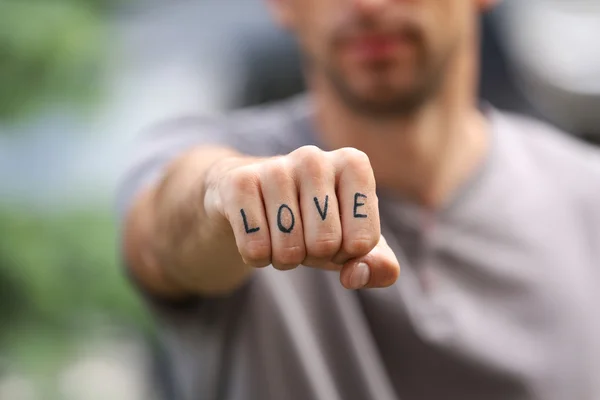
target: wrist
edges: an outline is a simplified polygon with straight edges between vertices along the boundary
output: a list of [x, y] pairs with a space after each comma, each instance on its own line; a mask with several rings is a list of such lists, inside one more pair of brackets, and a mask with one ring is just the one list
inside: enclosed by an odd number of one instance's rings
[[157, 234], [160, 230], [156, 229], [156, 219], [147, 217], [155, 213], [155, 190], [149, 190], [141, 194], [135, 206], [134, 212], [130, 213], [126, 231], [124, 237], [126, 259], [128, 273], [133, 282], [145, 292], [153, 293], [167, 300], [177, 300], [188, 297], [189, 291], [171, 279], [165, 271], [165, 240]]

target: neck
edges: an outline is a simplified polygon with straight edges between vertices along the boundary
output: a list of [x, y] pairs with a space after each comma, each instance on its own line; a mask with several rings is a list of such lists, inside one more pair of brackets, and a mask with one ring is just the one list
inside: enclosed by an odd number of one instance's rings
[[322, 82], [313, 81], [313, 93], [317, 111], [316, 120], [322, 143], [328, 148], [354, 147], [363, 151], [369, 156], [379, 188], [395, 196], [405, 198], [427, 208], [436, 209], [444, 205], [465, 180], [473, 174], [487, 153], [488, 139], [485, 119], [477, 109], [474, 78], [476, 74], [474, 58], [459, 54], [448, 70], [446, 79], [438, 94], [412, 115], [396, 119], [374, 118], [356, 114], [339, 101], [333, 92]]

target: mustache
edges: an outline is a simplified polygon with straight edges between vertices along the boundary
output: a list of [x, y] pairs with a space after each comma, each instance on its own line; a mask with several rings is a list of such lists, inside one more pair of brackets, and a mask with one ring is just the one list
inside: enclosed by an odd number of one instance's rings
[[362, 37], [372, 35], [393, 36], [408, 40], [415, 42], [420, 42], [424, 40], [424, 31], [421, 24], [414, 14], [402, 9], [401, 12], [389, 11], [376, 16], [370, 16], [358, 15], [355, 13], [346, 13], [341, 15], [332, 28], [332, 34], [333, 44], [340, 44], [358, 37]]

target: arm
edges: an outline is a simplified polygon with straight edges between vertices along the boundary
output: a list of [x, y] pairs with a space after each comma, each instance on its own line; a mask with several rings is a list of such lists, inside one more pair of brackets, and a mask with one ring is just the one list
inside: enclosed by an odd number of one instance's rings
[[198, 147], [177, 158], [168, 168], [164, 178], [158, 183], [137, 196], [125, 221], [124, 249], [127, 265], [140, 284], [156, 295], [175, 299], [192, 294], [214, 295], [228, 292], [241, 285], [251, 272], [251, 268], [244, 264], [237, 250], [234, 236], [229, 223], [223, 218], [209, 219], [204, 206], [204, 195], [206, 188], [206, 175], [209, 167], [224, 158], [236, 159], [240, 154], [222, 147]]

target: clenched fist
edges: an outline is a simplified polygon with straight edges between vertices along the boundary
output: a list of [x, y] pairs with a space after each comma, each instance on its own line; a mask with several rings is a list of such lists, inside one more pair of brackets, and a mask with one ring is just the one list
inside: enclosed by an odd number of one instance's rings
[[329, 153], [312, 146], [305, 146], [285, 156], [259, 159], [243, 157], [227, 159], [216, 163], [207, 173], [204, 206], [209, 219], [226, 221], [232, 228], [239, 253], [246, 264], [255, 267], [264, 267], [270, 265], [280, 270], [289, 270], [299, 265], [340, 271], [340, 281], [348, 289], [385, 287], [395, 283], [400, 269], [396, 258], [381, 235], [378, 205], [374, 175], [368, 158], [362, 151], [346, 147]]

